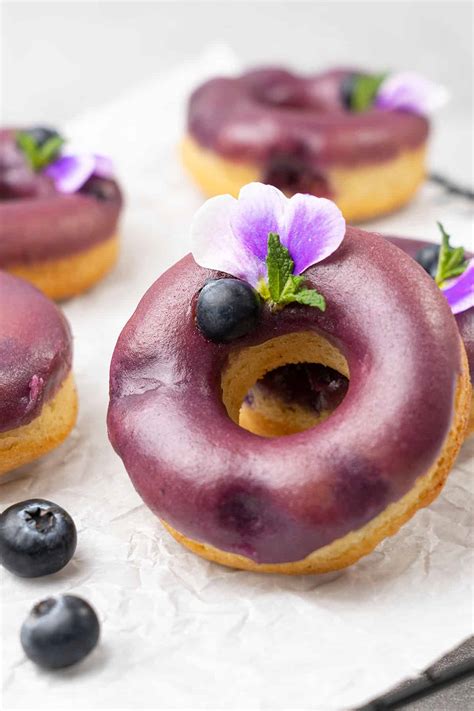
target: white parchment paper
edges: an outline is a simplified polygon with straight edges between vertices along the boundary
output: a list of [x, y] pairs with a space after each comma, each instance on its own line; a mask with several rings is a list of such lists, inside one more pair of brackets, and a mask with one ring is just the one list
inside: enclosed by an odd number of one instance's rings
[[[118, 334], [148, 286], [170, 265], [188, 250], [188, 220], [203, 199], [181, 171], [175, 152], [182, 129], [185, 99], [192, 87], [212, 74], [237, 70], [237, 60], [226, 47], [213, 47], [203, 54], [133, 90], [109, 105], [85, 114], [66, 128], [69, 135], [85, 144], [112, 154], [129, 197], [123, 225], [123, 252], [119, 266], [110, 277], [91, 292], [64, 305], [75, 336], [75, 369], [80, 399], [79, 423], [70, 438], [55, 452], [11, 477], [0, 489], [2, 507], [31, 496], [50, 498], [68, 509], [78, 525], [79, 545], [73, 561], [57, 575], [39, 580], [22, 580], [4, 572], [1, 579], [3, 708], [32, 709], [340, 709], [353, 708], [421, 670], [472, 633], [472, 490], [474, 439], [466, 443], [441, 497], [428, 509], [419, 512], [403, 530], [354, 567], [332, 576], [293, 578], [242, 573], [205, 562], [178, 546], [141, 502], [107, 439], [105, 426], [109, 362]], [[32, 605], [46, 595], [69, 591], [84, 596], [96, 607], [102, 622], [101, 646], [81, 665], [58, 673], [44, 673], [24, 658], [19, 641], [19, 627]], [[443, 219], [459, 242], [469, 243], [471, 222], [464, 202], [446, 198], [438, 188], [427, 186], [408, 209], [374, 225], [388, 232], [436, 238], [434, 219]], [[447, 161], [451, 149], [444, 143], [438, 153]]]

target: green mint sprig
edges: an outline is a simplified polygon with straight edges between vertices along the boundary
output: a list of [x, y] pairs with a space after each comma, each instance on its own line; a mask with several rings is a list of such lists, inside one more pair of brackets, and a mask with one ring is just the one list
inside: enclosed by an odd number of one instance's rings
[[33, 170], [37, 173], [54, 161], [58, 156], [65, 141], [62, 137], [58, 136], [51, 137], [42, 144], [38, 144], [33, 136], [27, 132], [18, 132], [16, 136], [17, 144], [25, 155]]
[[387, 73], [372, 75], [359, 74], [355, 76], [350, 102], [350, 107], [353, 112], [361, 112], [370, 108], [373, 104], [377, 93], [380, 86], [386, 77]]
[[288, 249], [282, 245], [278, 234], [269, 232], [266, 262], [268, 275], [267, 283], [263, 278], [258, 285], [257, 289], [264, 300], [269, 301], [271, 306], [276, 309], [282, 308], [291, 303], [297, 303], [325, 310], [326, 304], [324, 297], [315, 290], [304, 287], [304, 277], [293, 274], [294, 262], [291, 258]]
[[446, 232], [442, 224], [439, 221], [437, 224], [441, 232], [442, 237], [442, 241], [439, 254], [435, 281], [438, 286], [442, 287], [447, 280], [459, 276], [466, 270], [468, 263], [465, 257], [464, 248], [460, 247], [454, 248], [450, 246], [450, 237]]

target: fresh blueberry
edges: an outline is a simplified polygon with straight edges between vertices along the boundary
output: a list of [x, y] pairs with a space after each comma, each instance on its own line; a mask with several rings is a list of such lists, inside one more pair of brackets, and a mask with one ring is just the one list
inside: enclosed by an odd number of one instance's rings
[[109, 201], [118, 197], [118, 190], [116, 184], [111, 180], [100, 178], [96, 176], [92, 176], [80, 189], [80, 193], [94, 197], [100, 201]]
[[49, 127], [41, 126], [36, 126], [25, 129], [25, 133], [29, 134], [35, 141], [37, 146], [41, 147], [49, 140], [52, 138], [56, 138], [60, 137], [59, 133], [56, 130]]
[[341, 82], [339, 91], [342, 104], [347, 110], [351, 110], [352, 106], [352, 97], [354, 89], [354, 86], [357, 75], [353, 73], [349, 73], [343, 77]]
[[203, 335], [210, 340], [217, 342], [228, 342], [247, 334], [256, 327], [260, 312], [260, 298], [255, 290], [246, 282], [231, 278], [224, 278], [210, 281], [202, 288], [198, 298], [196, 312], [196, 318], [197, 324]]
[[6, 509], [0, 516], [0, 563], [10, 571], [22, 577], [37, 577], [54, 573], [62, 569], [70, 560], [75, 552], [77, 540], [76, 527], [70, 515], [63, 509], [50, 501], [39, 499], [32, 499], [15, 504]]
[[47, 598], [34, 606], [21, 628], [21, 644], [27, 656], [38, 665], [50, 669], [57, 669], [72, 665], [80, 661], [92, 651], [98, 642], [100, 631], [100, 627], [96, 612], [87, 602], [78, 596], [70, 595], [59, 595], [61, 596]]
[[434, 278], [435, 278], [437, 271], [440, 248], [439, 245], [432, 244], [434, 245], [428, 245], [419, 250], [415, 255], [415, 259], [425, 270], [429, 274]]

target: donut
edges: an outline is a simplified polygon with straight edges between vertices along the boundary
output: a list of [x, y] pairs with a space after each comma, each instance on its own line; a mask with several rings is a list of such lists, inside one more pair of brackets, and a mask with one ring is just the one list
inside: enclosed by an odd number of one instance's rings
[[[307, 363], [300, 363], [291, 365], [284, 365], [265, 375], [249, 392], [244, 400], [240, 413], [240, 424], [253, 433], [269, 437], [289, 434], [307, 429], [324, 420], [339, 403], [344, 395], [348, 386], [348, 380], [341, 374], [324, 366]], [[384, 236], [387, 240], [421, 263], [425, 270], [434, 277], [433, 268], [436, 264], [439, 252], [439, 245], [425, 240], [388, 236]], [[474, 306], [454, 315], [464, 344], [468, 362], [471, 382], [474, 382]], [[474, 433], [474, 398], [473, 396], [467, 434]]]
[[[247, 204], [247, 214], [225, 220], [223, 210], [234, 210], [233, 197], [213, 198], [199, 210], [194, 232], [207, 231], [215, 244], [229, 246], [216, 251], [216, 261], [230, 265], [225, 271], [203, 266], [205, 249], [195, 249], [163, 274], [146, 293], [118, 339], [111, 362], [108, 435], [140, 496], [177, 540], [202, 557], [231, 567], [268, 573], [322, 573], [348, 566], [369, 552], [439, 494], [465, 435], [471, 394], [466, 355], [453, 314], [441, 292], [413, 260], [379, 236], [341, 224], [329, 201], [309, 196], [295, 196], [285, 205], [269, 186], [242, 191], [239, 200], [256, 195], [287, 211], [278, 216], [281, 232], [292, 223], [278, 251], [280, 267], [290, 254], [296, 299], [286, 298], [287, 287], [275, 298], [274, 237], [268, 237], [268, 287], [272, 300], [263, 300], [257, 322], [251, 301], [225, 302], [224, 293], [233, 298], [254, 267], [226, 233], [229, 223], [249, 240], [255, 239], [255, 213], [262, 207]], [[259, 437], [239, 426], [239, 410], [247, 392], [260, 377], [281, 365], [302, 362], [323, 364], [351, 381], [343, 400], [326, 420], [310, 430], [272, 439]], [[333, 232], [331, 250], [324, 250], [313, 231]], [[222, 316], [232, 325], [227, 336], [217, 327]], [[313, 256], [310, 268], [301, 254], [311, 248]], [[231, 265], [232, 255], [243, 264], [241, 274]], [[239, 330], [237, 315], [245, 306], [245, 318]], [[259, 215], [265, 233], [273, 223]], [[246, 279], [264, 294], [263, 282]], [[250, 247], [255, 256], [260, 248], [255, 240]], [[320, 291], [326, 300], [316, 308]]]
[[443, 101], [441, 89], [411, 73], [402, 73], [390, 76], [381, 84], [382, 75], [373, 76], [352, 70], [336, 69], [309, 76], [302, 76], [280, 68], [264, 68], [247, 72], [235, 78], [219, 77], [209, 80], [195, 90], [189, 101], [186, 133], [181, 146], [182, 161], [187, 171], [207, 196], [228, 193], [236, 197], [244, 184], [259, 180], [278, 187], [288, 195], [300, 192], [328, 197], [335, 201], [348, 221], [355, 222], [372, 218], [399, 208], [412, 198], [425, 176], [425, 162], [429, 125], [427, 114]]
[[71, 367], [72, 361], [72, 340], [68, 323], [56, 305], [30, 284], [8, 273], [0, 271], [0, 475], [34, 460], [59, 445], [67, 436], [75, 423], [77, 410], [77, 399]]
[[[82, 293], [104, 277], [115, 264], [118, 254], [118, 220], [122, 205], [120, 189], [107, 170], [99, 173], [94, 170], [94, 155], [53, 155], [50, 164], [44, 164], [40, 170], [34, 170], [27, 156], [18, 144], [17, 136], [47, 136], [42, 143], [37, 143], [37, 153], [49, 141], [63, 141], [56, 132], [50, 129], [36, 128], [24, 132], [11, 129], [0, 130], [0, 268], [27, 280], [53, 299], [60, 300]], [[71, 169], [76, 172], [71, 175], [63, 172]]]

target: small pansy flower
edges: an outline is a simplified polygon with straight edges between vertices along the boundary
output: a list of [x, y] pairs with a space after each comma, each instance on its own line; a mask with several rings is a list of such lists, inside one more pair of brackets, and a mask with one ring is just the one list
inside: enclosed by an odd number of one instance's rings
[[463, 247], [454, 248], [450, 246], [450, 237], [446, 232], [442, 224], [438, 223], [442, 236], [442, 242], [439, 253], [437, 270], [435, 281], [441, 289], [449, 304], [453, 313], [457, 314], [474, 307], [474, 259], [466, 260]]
[[448, 99], [448, 91], [443, 87], [415, 72], [405, 71], [387, 75], [380, 84], [376, 94], [374, 104], [377, 108], [385, 110], [398, 110], [410, 112], [424, 116], [428, 116], [445, 104]]
[[274, 307], [296, 302], [325, 309], [324, 298], [314, 290], [305, 288], [303, 274], [305, 270], [329, 256], [339, 247], [345, 235], [345, 220], [336, 205], [329, 200], [309, 195], [297, 194], [288, 199], [277, 187], [252, 182], [241, 189], [238, 199], [225, 194], [210, 199], [197, 211], [191, 226], [192, 253], [196, 262], [203, 267], [224, 272], [249, 283]]
[[33, 171], [48, 176], [53, 182], [59, 193], [74, 193], [80, 190], [87, 181], [93, 176], [104, 178], [112, 178], [114, 173], [112, 161], [109, 157], [93, 153], [64, 149], [65, 140], [54, 130], [39, 127], [19, 132], [16, 137], [18, 145], [25, 155]]

